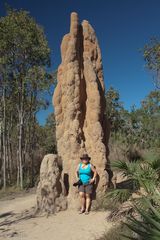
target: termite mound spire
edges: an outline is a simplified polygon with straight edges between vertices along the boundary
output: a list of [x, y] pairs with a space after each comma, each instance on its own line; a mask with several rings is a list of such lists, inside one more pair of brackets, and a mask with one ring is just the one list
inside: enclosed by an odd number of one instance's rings
[[95, 32], [89, 22], [85, 20], [80, 25], [79, 22], [77, 13], [73, 12], [71, 15], [70, 32], [64, 36], [61, 45], [61, 55], [62, 61], [58, 69], [58, 82], [54, 92], [53, 103], [55, 111], [56, 129], [56, 134], [58, 154], [61, 157], [63, 164], [62, 178], [64, 183], [69, 202], [73, 202], [75, 199], [78, 191], [72, 185], [75, 180], [75, 170], [81, 155], [86, 152], [90, 155], [92, 164], [96, 166], [99, 176], [99, 181], [97, 187], [97, 193], [104, 192], [107, 188], [109, 182], [109, 178], [106, 169], [108, 162], [108, 141], [109, 131], [107, 127], [107, 122], [105, 118], [105, 91], [101, 53]]

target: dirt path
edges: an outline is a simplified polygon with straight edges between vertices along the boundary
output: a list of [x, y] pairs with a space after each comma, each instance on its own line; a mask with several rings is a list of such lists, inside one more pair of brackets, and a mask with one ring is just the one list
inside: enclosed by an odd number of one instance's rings
[[[34, 208], [35, 204], [35, 194], [29, 194], [29, 195], [21, 197], [16, 198], [12, 200], [0, 201], [0, 236], [0, 240], [7, 240], [12, 238], [14, 240], [77, 240], [93, 240], [97, 237], [102, 235], [104, 231], [111, 227], [111, 223], [107, 223], [106, 218], [106, 212], [92, 212], [88, 215], [80, 215], [75, 211], [68, 210], [49, 217], [42, 217], [30, 218], [29, 212]], [[16, 221], [11, 224], [7, 225], [1, 225], [4, 221]], [[7, 216], [2, 216], [5, 212]], [[19, 221], [20, 217], [24, 218]]]

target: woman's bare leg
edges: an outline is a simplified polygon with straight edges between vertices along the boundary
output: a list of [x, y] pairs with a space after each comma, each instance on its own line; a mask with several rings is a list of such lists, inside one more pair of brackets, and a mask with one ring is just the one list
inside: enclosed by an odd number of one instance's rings
[[86, 201], [85, 200], [85, 193], [81, 192], [78, 194], [80, 195], [81, 205], [81, 211], [84, 211], [85, 209], [85, 205]]
[[86, 192], [86, 212], [88, 212], [90, 207], [91, 202], [91, 198], [90, 194], [87, 194]]

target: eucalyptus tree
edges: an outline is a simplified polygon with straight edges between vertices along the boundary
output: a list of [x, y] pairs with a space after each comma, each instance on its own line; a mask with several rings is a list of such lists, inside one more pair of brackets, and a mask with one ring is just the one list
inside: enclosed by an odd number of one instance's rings
[[120, 128], [122, 120], [121, 116], [123, 115], [121, 114], [124, 109], [123, 107], [123, 103], [120, 101], [120, 97], [119, 92], [112, 87], [110, 87], [108, 91], [107, 91], [105, 96], [106, 102], [106, 115], [108, 120], [110, 121], [112, 130], [113, 132], [117, 132]]
[[144, 59], [146, 63], [147, 68], [153, 72], [154, 79], [155, 85], [159, 90], [160, 88], [160, 41], [156, 38], [152, 38], [150, 42], [144, 46], [143, 52], [144, 56]]
[[[9, 126], [11, 122], [11, 118], [15, 118], [13, 121], [17, 123], [15, 127], [17, 130], [17, 184], [23, 189], [23, 182], [24, 174], [23, 170], [26, 163], [26, 152], [31, 147], [34, 134], [34, 122], [36, 121], [35, 117], [38, 110], [45, 104], [44, 99], [45, 97], [44, 92], [49, 90], [52, 79], [49, 73], [46, 72], [50, 64], [50, 51], [47, 40], [42, 27], [36, 23], [36, 21], [30, 16], [28, 12], [21, 10], [20, 11], [9, 9], [6, 16], [0, 18], [0, 65], [7, 80], [4, 86], [4, 78], [2, 75], [3, 88], [7, 89], [8, 95], [7, 97], [10, 101], [10, 108], [13, 116], [7, 121]], [[30, 136], [30, 146], [26, 146], [29, 144], [27, 137], [27, 131]], [[3, 150], [3, 165], [5, 156]], [[6, 112], [8, 108], [6, 105]], [[4, 105], [3, 112], [5, 110]], [[5, 120], [3, 117], [3, 123]]]

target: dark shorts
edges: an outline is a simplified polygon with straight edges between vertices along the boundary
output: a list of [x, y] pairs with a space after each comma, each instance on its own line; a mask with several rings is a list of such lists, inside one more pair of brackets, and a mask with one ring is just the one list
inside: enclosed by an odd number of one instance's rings
[[80, 185], [78, 189], [80, 193], [81, 192], [89, 194], [92, 194], [93, 190], [93, 184], [89, 184], [85, 185]]

